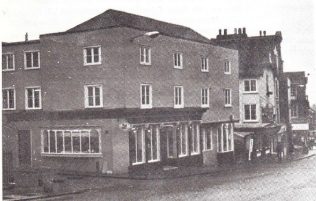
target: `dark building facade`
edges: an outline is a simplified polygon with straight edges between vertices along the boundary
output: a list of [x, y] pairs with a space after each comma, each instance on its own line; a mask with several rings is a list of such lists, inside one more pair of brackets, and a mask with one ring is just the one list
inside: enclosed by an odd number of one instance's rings
[[236, 150], [242, 159], [251, 160], [261, 158], [275, 154], [279, 142], [284, 146], [283, 152], [286, 154], [286, 150], [287, 135], [285, 134], [286, 126], [280, 123], [280, 95], [279, 91], [280, 77], [283, 72], [283, 62], [281, 52], [281, 45], [282, 37], [281, 32], [277, 32], [273, 35], [266, 35], [266, 31], [260, 31], [260, 36], [249, 37], [246, 32], [246, 28], [239, 28], [232, 34], [228, 34], [226, 29], [220, 31], [216, 38], [211, 40], [213, 44], [220, 46], [238, 50], [239, 58], [239, 73], [240, 113], [240, 122], [235, 125], [235, 131]]
[[175, 166], [216, 165], [222, 162], [231, 161], [234, 154], [234, 124], [239, 118], [238, 59], [238, 51], [212, 45], [209, 40], [189, 28], [114, 10], [109, 10], [65, 32], [41, 35], [39, 40], [2, 44], [3, 106], [3, 149], [14, 157], [12, 162], [14, 169], [54, 169], [63, 171], [90, 172], [114, 174], [133, 172], [141, 172], [162, 169], [167, 166]]

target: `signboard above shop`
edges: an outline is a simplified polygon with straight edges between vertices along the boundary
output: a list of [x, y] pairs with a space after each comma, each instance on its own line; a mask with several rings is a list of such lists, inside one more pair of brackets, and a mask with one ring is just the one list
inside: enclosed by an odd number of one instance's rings
[[304, 131], [309, 130], [309, 124], [307, 123], [298, 123], [296, 124], [291, 124], [292, 126], [292, 130], [295, 131], [300, 131], [298, 130]]

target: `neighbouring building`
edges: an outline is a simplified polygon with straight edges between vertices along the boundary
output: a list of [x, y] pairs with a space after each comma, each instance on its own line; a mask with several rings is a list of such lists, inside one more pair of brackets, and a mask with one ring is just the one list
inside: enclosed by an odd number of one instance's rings
[[245, 28], [239, 28], [232, 34], [227, 34], [227, 30], [220, 30], [216, 38], [211, 40], [213, 44], [238, 50], [239, 56], [239, 68], [240, 122], [235, 125], [235, 142], [236, 154], [241, 161], [248, 160], [252, 160], [266, 157], [276, 153], [277, 143], [281, 143], [284, 148], [284, 153], [286, 153], [286, 147], [287, 137], [285, 124], [280, 124], [280, 116], [279, 83], [283, 70], [283, 63], [281, 55], [281, 45], [282, 37], [281, 32], [277, 32], [273, 35], [266, 35], [266, 31], [260, 31], [260, 36], [248, 37]]
[[288, 107], [284, 105], [282, 110], [287, 110], [286, 114], [288, 114], [288, 121], [290, 125], [291, 129], [290, 138], [290, 142], [294, 143], [294, 145], [302, 146], [307, 145], [309, 136], [311, 119], [309, 116], [310, 115], [309, 110], [309, 104], [308, 97], [306, 94], [306, 87], [308, 79], [305, 75], [305, 71], [300, 71], [298, 72], [284, 72], [284, 76], [287, 81], [283, 91], [287, 91]]
[[[89, 172], [114, 174], [125, 173], [143, 173], [147, 171], [160, 170], [166, 167], [205, 165], [216, 165], [232, 160], [234, 156], [234, 124], [239, 119], [239, 90], [238, 51], [213, 45], [208, 39], [189, 28], [115, 10], [108, 10], [101, 14], [64, 32], [46, 34], [40, 35], [40, 40], [6, 43], [2, 43], [3, 107], [3, 150], [12, 157], [12, 165], [16, 170], [35, 169], [50, 169], [74, 172]], [[276, 79], [269, 70], [269, 80]], [[270, 104], [276, 105], [270, 95]], [[269, 92], [275, 88], [269, 85]]]

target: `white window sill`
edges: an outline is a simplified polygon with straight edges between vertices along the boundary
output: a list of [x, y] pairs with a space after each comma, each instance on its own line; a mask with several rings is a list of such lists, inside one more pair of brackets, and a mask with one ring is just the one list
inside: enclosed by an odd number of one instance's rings
[[191, 156], [195, 155], [199, 155], [201, 153], [199, 152], [194, 152], [190, 154], [192, 155]]
[[257, 94], [259, 92], [257, 91], [245, 91], [242, 93], [247, 94]]
[[140, 62], [140, 64], [146, 66], [150, 66], [151, 64], [152, 63], [148, 63]]
[[90, 158], [102, 157], [102, 153], [42, 153], [40, 154], [44, 157], [77, 157], [75, 158], [79, 157], [86, 158], [92, 157]]
[[208, 152], [213, 151], [212, 147], [211, 149], [206, 149], [202, 151], [204, 152]]
[[86, 109], [97, 108], [102, 108], [104, 106], [102, 105], [100, 106], [85, 106]]
[[231, 103], [230, 105], [224, 105], [225, 108], [231, 108], [232, 107]]
[[40, 67], [24, 67], [24, 70], [33, 70], [40, 69]]
[[152, 163], [159, 162], [161, 160], [157, 159], [155, 160], [149, 160], [148, 163]]
[[101, 65], [103, 63], [99, 62], [97, 63], [84, 63], [84, 66], [88, 66]]
[[231, 72], [224, 72], [225, 75], [231, 75]]
[[230, 150], [226, 151], [218, 151], [218, 153], [224, 153], [233, 152], [233, 150]]
[[202, 108], [209, 108], [209, 105], [201, 105]]
[[141, 105], [141, 107], [139, 108], [144, 109], [152, 109], [152, 105]]
[[9, 111], [16, 110], [16, 108], [4, 108], [1, 110], [5, 111]]
[[174, 66], [175, 69], [183, 69], [183, 66]]
[[184, 106], [182, 105], [174, 105], [174, 108], [177, 109], [184, 108]]
[[41, 110], [43, 108], [39, 107], [41, 108], [26, 108], [26, 110]]
[[245, 120], [242, 122], [249, 123], [256, 123], [260, 121], [258, 120]]
[[143, 162], [134, 162], [136, 163], [132, 163], [132, 165], [140, 165], [145, 163]]
[[3, 69], [2, 72], [10, 72], [15, 71], [15, 69]]
[[187, 154], [183, 155], [185, 154], [181, 154], [180, 153], [179, 158], [187, 157], [189, 155]]
[[202, 72], [206, 73], [210, 71], [208, 70], [201, 70], [201, 72]]

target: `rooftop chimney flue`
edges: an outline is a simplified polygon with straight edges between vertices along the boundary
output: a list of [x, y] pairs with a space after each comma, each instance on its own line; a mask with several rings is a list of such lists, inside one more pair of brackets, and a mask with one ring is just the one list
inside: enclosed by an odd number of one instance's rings
[[227, 35], [227, 29], [224, 29], [224, 35]]
[[262, 34], [262, 31], [261, 30], [259, 32], [261, 38]]
[[266, 36], [266, 31], [263, 31], [263, 35]]
[[237, 34], [237, 28], [234, 28], [234, 34]]
[[219, 35], [222, 35], [222, 31], [223, 30], [219, 29]]
[[243, 30], [243, 34], [246, 34], [246, 28], [244, 26]]
[[241, 34], [242, 33], [241, 28], [238, 28], [238, 34]]
[[29, 41], [28, 40], [28, 33], [26, 31], [25, 38], [25, 42]]

